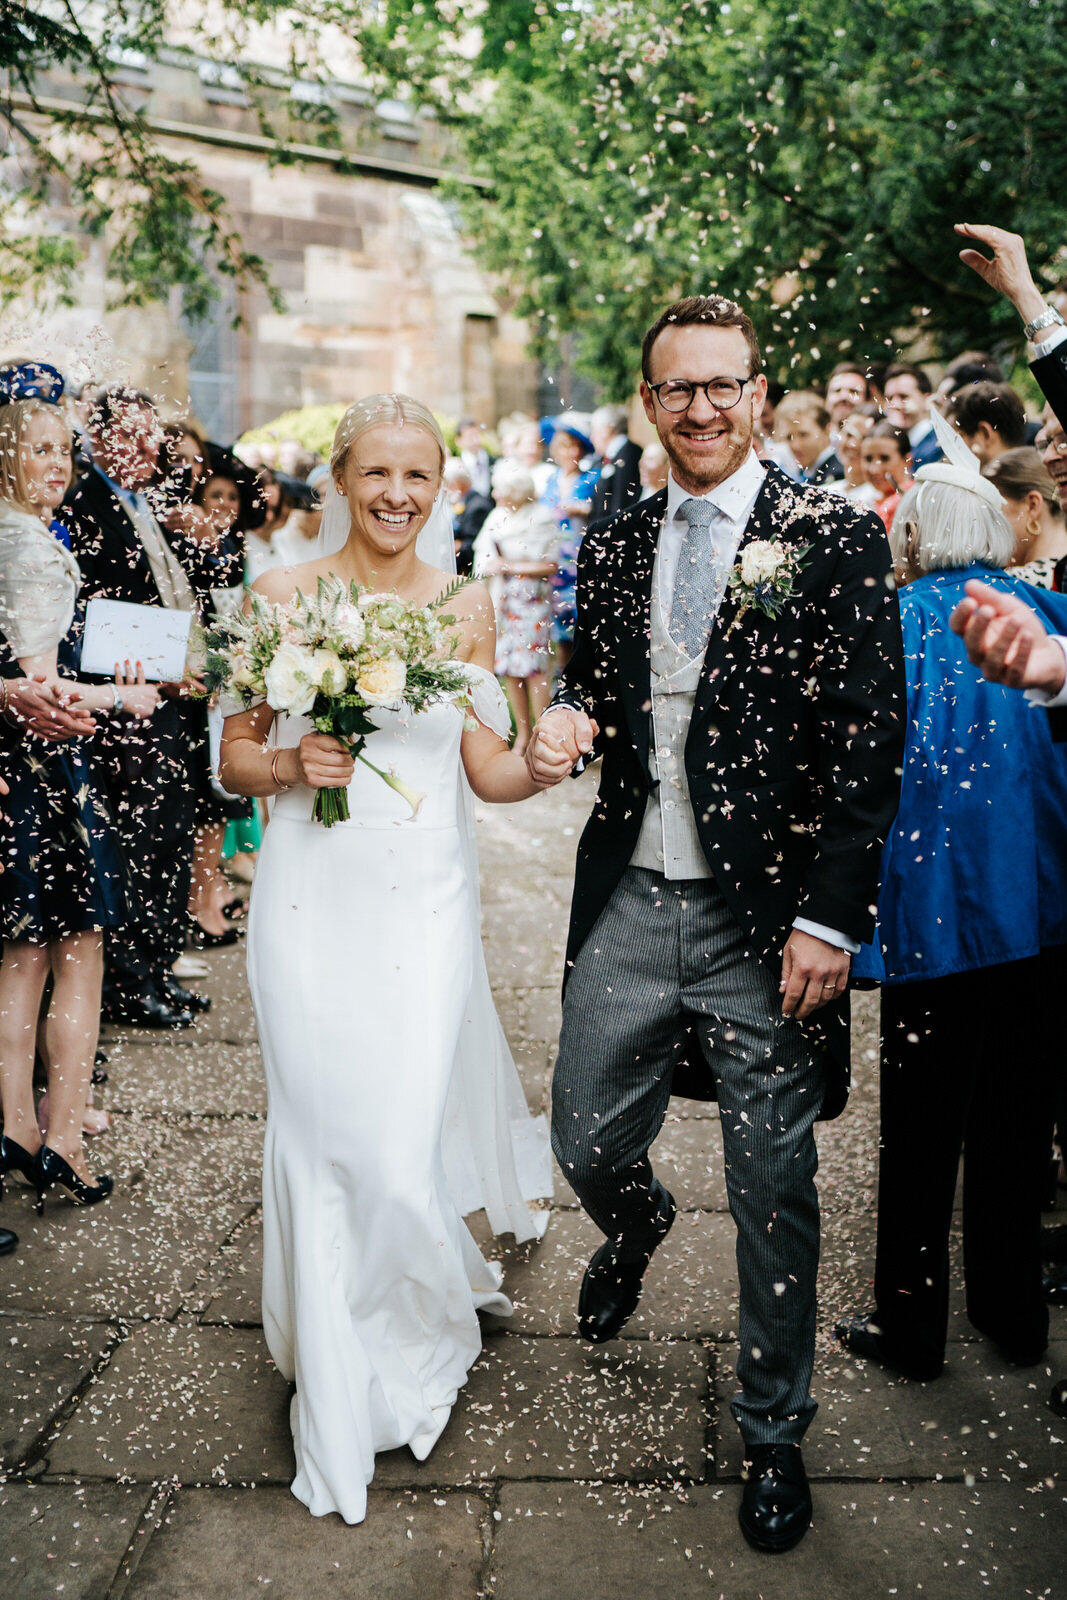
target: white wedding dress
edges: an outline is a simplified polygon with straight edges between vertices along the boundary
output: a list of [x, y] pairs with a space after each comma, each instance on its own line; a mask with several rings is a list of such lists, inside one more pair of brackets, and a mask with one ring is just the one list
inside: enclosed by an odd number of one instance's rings
[[[312, 791], [301, 786], [278, 795], [257, 866], [248, 933], [248, 969], [267, 1081], [268, 1119], [264, 1159], [264, 1331], [277, 1367], [297, 1385], [290, 1412], [297, 1471], [292, 1491], [316, 1516], [336, 1511], [349, 1523], [362, 1521], [376, 1453], [406, 1445], [422, 1460], [435, 1443], [481, 1346], [477, 1310], [509, 1314], [498, 1265], [484, 1260], [460, 1215], [484, 1206], [494, 1230], [530, 1239], [543, 1233], [547, 1211], [531, 1211], [526, 1201], [552, 1193], [545, 1119], [531, 1118], [490, 997], [481, 946], [468, 791], [459, 765], [463, 713], [450, 704], [417, 714], [376, 710], [366, 757], [426, 794], [418, 813], [359, 761], [349, 788], [351, 820], [328, 829], [311, 820]], [[492, 676], [475, 668], [480, 719], [499, 723], [501, 692]], [[304, 718], [282, 716], [274, 724], [279, 745], [294, 745], [311, 726]]]

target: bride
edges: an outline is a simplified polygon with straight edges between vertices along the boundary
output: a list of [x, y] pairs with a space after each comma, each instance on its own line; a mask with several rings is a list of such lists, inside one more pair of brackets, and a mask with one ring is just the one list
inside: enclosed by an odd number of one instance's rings
[[[493, 608], [483, 585], [471, 583], [449, 601], [458, 658], [470, 666], [476, 721], [449, 703], [418, 713], [374, 709], [367, 758], [426, 794], [417, 813], [340, 742], [265, 704], [225, 718], [221, 772], [228, 790], [276, 798], [252, 889], [247, 966], [266, 1072], [269, 1110], [264, 1157], [264, 1330], [272, 1357], [295, 1388], [290, 1414], [297, 1470], [292, 1492], [317, 1516], [336, 1511], [350, 1524], [363, 1520], [375, 1453], [407, 1445], [420, 1461], [430, 1454], [481, 1346], [478, 1309], [509, 1315], [499, 1266], [483, 1259], [461, 1216], [484, 1206], [495, 1231], [536, 1238], [548, 1217], [525, 1202], [552, 1193], [544, 1119], [531, 1119], [491, 1000], [480, 940], [470, 789], [484, 801], [516, 802], [538, 791], [522, 760], [508, 749], [509, 714], [494, 676]], [[376, 395], [352, 405], [338, 426], [330, 461], [331, 485], [317, 560], [263, 574], [253, 587], [272, 603], [284, 603], [328, 574], [423, 606], [441, 595], [454, 572], [451, 520], [436, 508], [446, 449], [432, 412], [406, 395]], [[347, 786], [352, 819], [327, 829], [311, 819], [314, 790]]]

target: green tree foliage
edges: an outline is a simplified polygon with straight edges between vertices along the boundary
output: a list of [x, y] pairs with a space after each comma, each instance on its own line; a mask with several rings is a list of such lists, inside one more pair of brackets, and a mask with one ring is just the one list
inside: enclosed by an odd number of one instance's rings
[[1017, 341], [1017, 322], [957, 260], [953, 220], [988, 220], [1024, 233], [1036, 271], [1055, 284], [1067, 233], [1067, 154], [1061, 101], [1067, 0], [735, 0], [715, 6], [665, 0], [487, 4], [481, 53], [455, 51], [452, 7], [418, 0], [388, 0], [380, 28], [364, 44], [380, 69], [406, 80], [459, 124], [472, 169], [492, 180], [491, 194], [455, 191], [483, 259], [515, 286], [518, 313], [531, 317], [548, 352], [562, 333], [574, 333], [583, 370], [620, 392], [632, 382], [635, 350], [643, 327], [673, 295], [720, 290], [751, 304], [774, 372], [804, 381], [843, 358], [884, 359], [921, 328], [931, 355]]

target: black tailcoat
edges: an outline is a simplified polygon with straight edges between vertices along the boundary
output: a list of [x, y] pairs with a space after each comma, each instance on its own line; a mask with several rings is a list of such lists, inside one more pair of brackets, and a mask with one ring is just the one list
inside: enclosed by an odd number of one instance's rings
[[[778, 976], [794, 917], [802, 916], [862, 942], [873, 934], [881, 848], [897, 808], [904, 741], [904, 681], [901, 633], [888, 544], [879, 518], [824, 490], [799, 487], [771, 465], [742, 539], [736, 561], [754, 540], [777, 540], [796, 549], [806, 545], [792, 596], [773, 619], [752, 606], [743, 611], [736, 589], [727, 589], [707, 647], [684, 758], [700, 841], [715, 880], [758, 954]], [[555, 700], [584, 707], [601, 726], [595, 750], [603, 759], [600, 790], [579, 845], [567, 954], [568, 971], [634, 853], [652, 781], [649, 768], [651, 688], [649, 653], [653, 565], [667, 498], [663, 490], [585, 537], [578, 558], [576, 644]], [[814, 1042], [827, 1048], [833, 1068], [822, 1115], [836, 1116], [847, 1098], [849, 1058], [848, 996], [818, 1012], [808, 1025]], [[675, 1081], [676, 1091], [708, 1099], [713, 1089], [695, 1037]]]

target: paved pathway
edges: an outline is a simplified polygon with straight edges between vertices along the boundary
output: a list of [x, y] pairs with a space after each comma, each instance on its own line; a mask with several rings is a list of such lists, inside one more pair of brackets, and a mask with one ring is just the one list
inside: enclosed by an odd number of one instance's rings
[[[877, 1114], [872, 1004], [861, 1000], [853, 1105], [820, 1135], [825, 1240], [816, 1385], [820, 1409], [807, 1440], [816, 1525], [799, 1550], [780, 1559], [754, 1556], [736, 1529], [740, 1450], [728, 1409], [736, 1333], [736, 1280], [715, 1109], [677, 1101], [657, 1147], [657, 1162], [683, 1209], [650, 1274], [646, 1297], [625, 1338], [596, 1352], [575, 1338], [576, 1286], [597, 1236], [561, 1180], [546, 1241], [502, 1253], [516, 1316], [487, 1330], [485, 1350], [431, 1460], [419, 1466], [405, 1450], [380, 1457], [367, 1523], [352, 1530], [335, 1517], [314, 1521], [293, 1498], [285, 1386], [270, 1365], [259, 1324], [259, 1158], [265, 1105], [240, 953], [214, 958], [211, 1014], [186, 1036], [114, 1033], [106, 1099], [114, 1129], [95, 1149], [118, 1183], [107, 1206], [83, 1212], [55, 1199], [40, 1222], [16, 1191], [0, 1214], [23, 1238], [18, 1255], [3, 1261], [0, 1316], [0, 1596], [5, 1600], [245, 1600], [253, 1596], [350, 1600], [716, 1600], [866, 1600], [872, 1596], [1052, 1595], [1061, 1591], [1066, 1528], [1059, 1475], [1067, 1430], [1044, 1406], [1052, 1376], [1067, 1374], [1067, 1329], [1059, 1312], [1048, 1367], [1006, 1371], [993, 1349], [969, 1330], [956, 1289], [947, 1375], [934, 1385], [908, 1384], [843, 1358], [828, 1335], [837, 1311], [866, 1303], [871, 1275]], [[488, 960], [502, 1015], [535, 1110], [546, 1108], [573, 849], [593, 790], [586, 778], [518, 808], [487, 808], [480, 822]]]

